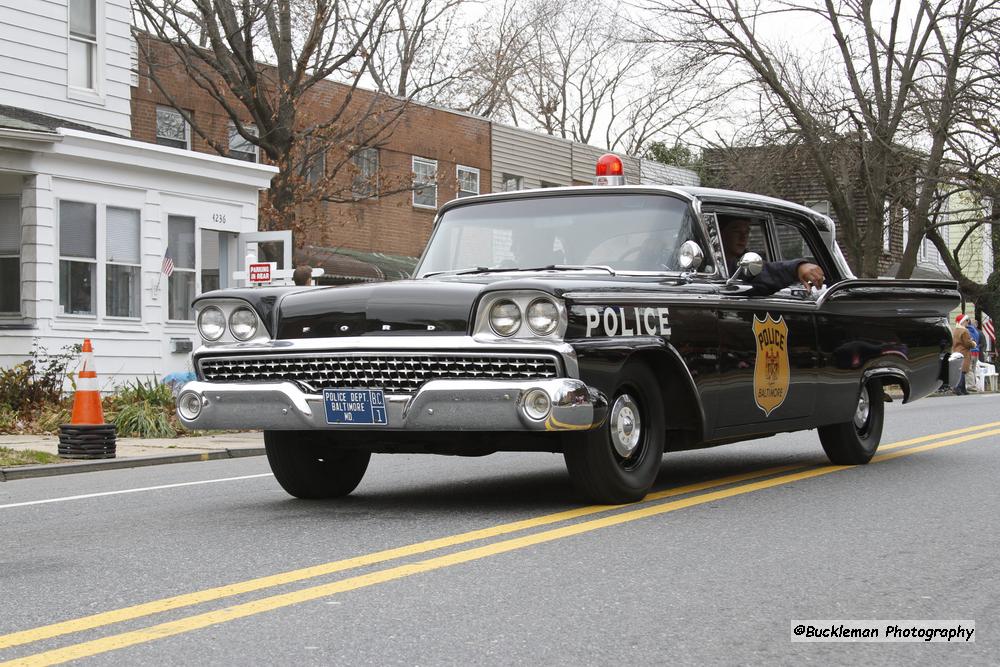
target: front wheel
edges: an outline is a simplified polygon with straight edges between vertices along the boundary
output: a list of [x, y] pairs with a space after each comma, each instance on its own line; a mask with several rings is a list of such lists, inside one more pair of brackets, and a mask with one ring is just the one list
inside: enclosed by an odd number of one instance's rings
[[861, 387], [855, 412], [850, 422], [819, 427], [818, 431], [822, 446], [831, 462], [838, 465], [856, 465], [868, 463], [875, 454], [880, 442], [884, 420], [884, 402], [881, 382], [874, 379]]
[[564, 436], [564, 456], [571, 479], [579, 492], [592, 502], [614, 504], [639, 501], [647, 494], [656, 479], [664, 451], [666, 430], [662, 395], [656, 378], [646, 366], [630, 363], [621, 373], [605, 425], [586, 433]]
[[330, 442], [331, 434], [317, 431], [264, 431], [265, 450], [271, 469], [282, 488], [291, 495], [303, 499], [321, 499], [342, 497], [351, 493], [363, 478], [370, 460], [370, 452], [351, 450], [339, 450]]

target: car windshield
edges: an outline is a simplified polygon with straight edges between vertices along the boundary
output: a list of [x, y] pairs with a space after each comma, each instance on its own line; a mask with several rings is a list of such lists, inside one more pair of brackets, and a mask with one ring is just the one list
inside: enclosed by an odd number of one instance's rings
[[[581, 193], [491, 201], [460, 206], [443, 213], [416, 275], [493, 269], [516, 270], [548, 267], [605, 268], [624, 273], [682, 271], [678, 256], [679, 246], [689, 239], [706, 248], [690, 208], [686, 202], [672, 196], [643, 193]], [[711, 272], [714, 268], [706, 262], [699, 270]]]

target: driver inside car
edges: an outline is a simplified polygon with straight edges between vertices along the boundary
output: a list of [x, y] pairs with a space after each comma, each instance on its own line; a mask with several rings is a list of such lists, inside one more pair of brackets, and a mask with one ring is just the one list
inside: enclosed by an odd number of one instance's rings
[[[761, 272], [749, 281], [753, 288], [750, 294], [757, 295], [768, 295], [799, 282], [807, 291], [813, 287], [820, 289], [824, 286], [825, 277], [821, 267], [802, 258], [789, 260], [764, 262]], [[751, 219], [737, 216], [733, 217], [719, 216], [719, 222], [722, 244], [730, 277], [734, 275], [740, 258], [748, 251], [752, 224]]]

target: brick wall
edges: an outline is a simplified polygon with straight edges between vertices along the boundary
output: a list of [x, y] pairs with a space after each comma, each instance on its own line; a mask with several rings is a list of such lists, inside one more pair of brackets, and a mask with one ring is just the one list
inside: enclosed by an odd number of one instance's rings
[[[350, 203], [323, 203], [303, 208], [298, 217], [306, 224], [304, 238], [295, 239], [297, 246], [315, 245], [412, 256], [420, 255], [431, 231], [435, 210], [412, 206], [411, 180], [413, 155], [438, 161], [438, 206], [457, 195], [456, 166], [461, 165], [480, 169], [480, 193], [490, 192], [491, 139], [489, 121], [430, 107], [410, 104], [392, 125], [390, 132], [379, 140], [381, 194], [376, 198]], [[148, 50], [153, 56], [147, 59], [147, 48], [140, 48], [139, 84], [132, 89], [132, 130], [134, 140], [156, 142], [156, 105], [170, 106], [167, 96], [160, 91], [149, 76], [150, 69], [154, 68], [158, 79], [180, 106], [192, 113], [196, 123], [223, 149], [227, 148], [229, 118], [218, 104], [193, 82], [167, 46], [153, 41]], [[322, 118], [326, 109], [335, 108], [350, 89], [331, 81], [324, 81], [311, 90], [299, 112], [303, 123]], [[365, 114], [372, 104], [374, 93], [356, 89], [350, 104], [355, 113]], [[217, 153], [207, 140], [192, 132], [192, 150]], [[330, 145], [327, 160], [331, 170], [346, 149], [346, 145]], [[349, 191], [351, 169], [343, 169], [338, 176], [339, 185]], [[396, 102], [389, 100], [384, 105], [395, 106]]]

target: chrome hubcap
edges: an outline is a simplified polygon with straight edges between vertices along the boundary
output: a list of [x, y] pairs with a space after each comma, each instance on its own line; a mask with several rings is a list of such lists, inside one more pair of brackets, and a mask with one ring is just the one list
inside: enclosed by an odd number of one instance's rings
[[854, 417], [854, 424], [859, 431], [863, 431], [868, 421], [870, 410], [870, 399], [867, 387], [863, 387], [860, 394], [858, 403]]
[[641, 438], [641, 421], [637, 405], [630, 395], [624, 394], [617, 398], [612, 408], [610, 422], [611, 440], [617, 454], [626, 460], [635, 453]]

